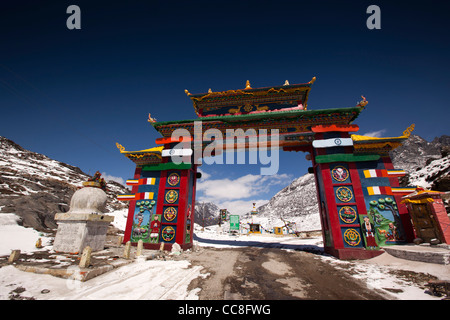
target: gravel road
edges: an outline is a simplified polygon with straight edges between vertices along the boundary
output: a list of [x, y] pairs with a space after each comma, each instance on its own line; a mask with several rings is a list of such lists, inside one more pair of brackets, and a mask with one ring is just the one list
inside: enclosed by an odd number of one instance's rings
[[190, 288], [202, 288], [199, 294], [200, 300], [231, 300], [235, 299], [266, 300], [315, 299], [326, 300], [330, 299], [337, 300], [375, 300], [386, 299], [381, 293], [369, 288], [349, 275], [344, 270], [335, 268], [329, 263], [323, 261], [314, 254], [301, 251], [287, 251], [274, 248], [260, 248], [248, 247], [227, 249], [209, 248], [204, 247], [190, 255], [189, 259], [193, 265], [200, 265], [204, 267], [209, 275], [205, 277], [196, 279], [190, 284]]

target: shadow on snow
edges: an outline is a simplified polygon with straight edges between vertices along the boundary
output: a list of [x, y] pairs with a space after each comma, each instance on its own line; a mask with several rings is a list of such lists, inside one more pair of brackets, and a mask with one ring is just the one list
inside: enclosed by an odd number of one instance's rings
[[289, 244], [277, 242], [271, 242], [249, 241], [226, 240], [210, 239], [202, 238], [198, 236], [194, 232], [194, 240], [198, 241], [199, 243], [215, 245], [226, 245], [238, 247], [250, 247], [269, 248], [286, 249], [298, 251], [303, 251], [315, 254], [324, 254], [324, 249], [320, 246], [309, 244]]

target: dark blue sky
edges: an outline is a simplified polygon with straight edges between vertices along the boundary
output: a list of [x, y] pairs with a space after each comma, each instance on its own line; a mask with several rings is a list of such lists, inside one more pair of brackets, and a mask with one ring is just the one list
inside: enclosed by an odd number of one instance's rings
[[[191, 102], [184, 93], [184, 88], [194, 93], [244, 88], [247, 78], [254, 88], [282, 84], [287, 79], [292, 83], [303, 83], [317, 77], [308, 101], [308, 109], [316, 109], [354, 106], [363, 93], [370, 103], [357, 120], [361, 134], [382, 130], [383, 136], [398, 136], [412, 123], [416, 124], [416, 133], [429, 140], [448, 133], [450, 74], [450, 3], [446, 1], [212, 1], [60, 1], [15, 1], [11, 4], [0, 3], [0, 134], [15, 141], [26, 148], [79, 167], [90, 174], [97, 170], [126, 179], [132, 177], [135, 165], [118, 152], [115, 143], [119, 142], [129, 150], [138, 150], [153, 146], [159, 135], [146, 121], [149, 112], [160, 121], [196, 118]], [[296, 177], [305, 173], [308, 165], [302, 153], [282, 153], [280, 173]], [[221, 168], [204, 166], [203, 170], [221, 177], [237, 178], [247, 173], [258, 174], [259, 166], [228, 166], [226, 176]], [[368, 30], [366, 9], [371, 3], [381, 7], [381, 30]], [[81, 8], [81, 30], [68, 30], [66, 8], [74, 3]]]

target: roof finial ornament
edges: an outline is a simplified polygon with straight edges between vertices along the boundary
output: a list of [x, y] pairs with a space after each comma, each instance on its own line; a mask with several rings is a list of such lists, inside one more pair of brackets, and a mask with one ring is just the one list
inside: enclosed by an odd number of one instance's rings
[[190, 93], [189, 92], [186, 88], [184, 91], [188, 96], [192, 94]]
[[311, 81], [308, 82], [308, 84], [312, 84], [316, 81], [316, 77], [314, 76]]
[[208, 93], [212, 93], [211, 87], [210, 89], [209, 87]]
[[361, 95], [361, 97], [363, 100], [358, 103], [357, 106], [362, 107], [364, 108], [368, 103], [368, 102], [365, 97]]
[[120, 144], [116, 142], [116, 146], [120, 151], [122, 154], [125, 150], [125, 147], [124, 147]]
[[411, 126], [406, 129], [403, 133], [404, 136], [409, 137], [414, 130], [415, 128], [415, 124], [412, 124]]
[[288, 80], [285, 80], [284, 86], [290, 85]]
[[252, 89], [250, 85], [250, 81], [248, 80], [247, 79], [246, 84], [245, 90], [250, 89]]
[[152, 118], [150, 113], [149, 112], [148, 118], [148, 122], [153, 123], [157, 122], [156, 118]]

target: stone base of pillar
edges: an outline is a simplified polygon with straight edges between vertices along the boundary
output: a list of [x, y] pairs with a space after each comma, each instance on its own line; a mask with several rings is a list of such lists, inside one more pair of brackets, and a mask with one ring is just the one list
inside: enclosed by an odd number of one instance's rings
[[58, 227], [53, 246], [53, 249], [58, 252], [75, 253], [81, 253], [86, 246], [90, 246], [93, 251], [99, 251], [104, 249], [107, 231], [109, 224], [114, 220], [113, 216], [98, 214], [72, 213], [60, 213], [55, 215], [55, 219], [58, 223]]

